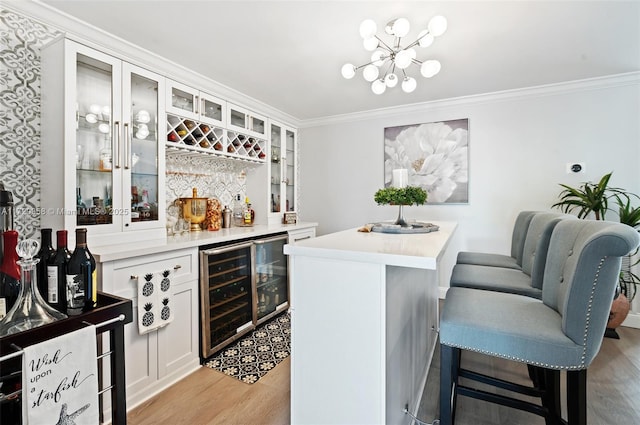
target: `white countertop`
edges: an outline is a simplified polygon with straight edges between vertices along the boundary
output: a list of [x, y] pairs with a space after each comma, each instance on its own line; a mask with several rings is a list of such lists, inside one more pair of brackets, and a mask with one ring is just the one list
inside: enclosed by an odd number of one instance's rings
[[295, 256], [304, 256], [373, 263], [427, 269], [436, 269], [437, 261], [443, 253], [457, 225], [455, 222], [435, 222], [431, 222], [439, 226], [439, 231], [429, 233], [407, 234], [370, 233], [358, 232], [356, 228], [330, 234], [285, 245], [284, 254]]
[[216, 231], [189, 232], [180, 235], [168, 236], [162, 239], [141, 241], [136, 243], [118, 244], [89, 247], [97, 262], [104, 262], [139, 256], [183, 249], [224, 242], [232, 242], [236, 240], [310, 228], [317, 227], [317, 223], [300, 222], [295, 224], [256, 225], [249, 227], [233, 227]]

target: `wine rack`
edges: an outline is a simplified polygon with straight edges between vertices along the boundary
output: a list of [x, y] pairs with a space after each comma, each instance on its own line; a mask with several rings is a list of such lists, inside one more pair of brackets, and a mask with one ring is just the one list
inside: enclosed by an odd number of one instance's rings
[[238, 132], [225, 129], [167, 113], [167, 137], [166, 148], [168, 152], [177, 152], [215, 155], [248, 161], [262, 163], [266, 162], [266, 140], [261, 139]]

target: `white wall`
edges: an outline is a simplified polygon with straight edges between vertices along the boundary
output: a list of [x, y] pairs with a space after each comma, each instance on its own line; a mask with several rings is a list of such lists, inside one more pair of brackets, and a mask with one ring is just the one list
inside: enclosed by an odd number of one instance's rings
[[[610, 184], [640, 194], [640, 73], [612, 77], [420, 105], [397, 110], [379, 111], [334, 119], [299, 130], [301, 171], [301, 218], [319, 223], [318, 235], [359, 226], [372, 221], [395, 219], [398, 207], [377, 206], [373, 200], [374, 192], [383, 186], [383, 131], [385, 127], [464, 118], [469, 118], [469, 204], [413, 206], [405, 209], [405, 217], [423, 220], [453, 220], [460, 224], [445, 260], [440, 284], [446, 283], [458, 250], [476, 250], [509, 253], [512, 224], [520, 210], [549, 210], [561, 189], [559, 183], [575, 185], [588, 180], [596, 180], [609, 171], [614, 171]], [[566, 162], [586, 162], [586, 173], [570, 175], [566, 173]]]

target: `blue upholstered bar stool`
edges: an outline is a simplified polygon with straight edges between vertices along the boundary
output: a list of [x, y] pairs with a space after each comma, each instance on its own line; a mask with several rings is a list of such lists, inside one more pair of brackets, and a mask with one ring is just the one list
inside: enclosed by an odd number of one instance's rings
[[511, 251], [511, 256], [501, 254], [478, 252], [462, 251], [458, 253], [457, 260], [457, 264], [467, 264], [482, 265], [507, 268], [521, 269], [522, 263], [522, 256], [526, 237], [530, 222], [536, 212], [534, 211], [522, 211], [517, 215], [512, 234]]
[[566, 214], [546, 212], [537, 212], [531, 218], [523, 247], [521, 269], [472, 264], [456, 264], [453, 269], [450, 283], [450, 287], [465, 287], [512, 293], [540, 298], [542, 294], [543, 273], [544, 271], [549, 243], [553, 230], [559, 221], [564, 219], [577, 220], [575, 216]]
[[[588, 220], [562, 220], [556, 225], [550, 240], [543, 280], [542, 299], [514, 294], [458, 287], [450, 288], [444, 301], [440, 325], [441, 362], [440, 413], [441, 425], [453, 424], [456, 397], [460, 395], [476, 398], [528, 411], [546, 417], [547, 424], [562, 423], [560, 406], [558, 402], [560, 370], [566, 370], [568, 424], [586, 424], [586, 370], [599, 351], [618, 279], [622, 257], [635, 249], [640, 241], [639, 233], [631, 227], [618, 223]], [[545, 388], [535, 390], [460, 368], [460, 350], [472, 351], [536, 366], [543, 371]], [[543, 399], [540, 405], [459, 384], [459, 376], [520, 393], [539, 396]]]

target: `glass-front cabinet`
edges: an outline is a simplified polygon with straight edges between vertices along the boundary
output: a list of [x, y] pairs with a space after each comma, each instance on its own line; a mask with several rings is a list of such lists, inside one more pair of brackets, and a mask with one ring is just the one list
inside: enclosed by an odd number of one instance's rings
[[233, 131], [242, 133], [262, 139], [267, 139], [267, 118], [244, 108], [228, 103], [228, 113], [227, 128]]
[[42, 154], [45, 159], [42, 183], [43, 226], [73, 231], [74, 227], [88, 227], [89, 243], [107, 243], [114, 234], [136, 230], [146, 231], [163, 230], [165, 224], [164, 203], [164, 162], [158, 160], [164, 156], [164, 145], [159, 136], [159, 129], [164, 127], [164, 95], [164, 79], [158, 75], [72, 41], [62, 39], [43, 48], [43, 135]]
[[222, 127], [226, 124], [226, 102], [209, 94], [177, 82], [171, 80], [167, 80], [167, 92], [166, 104], [167, 112], [174, 113], [181, 116], [195, 120], [199, 122]]
[[297, 211], [297, 193], [296, 189], [297, 183], [297, 133], [295, 129], [286, 126], [277, 122], [271, 121], [270, 126], [271, 146], [270, 159], [270, 213], [293, 212]]

